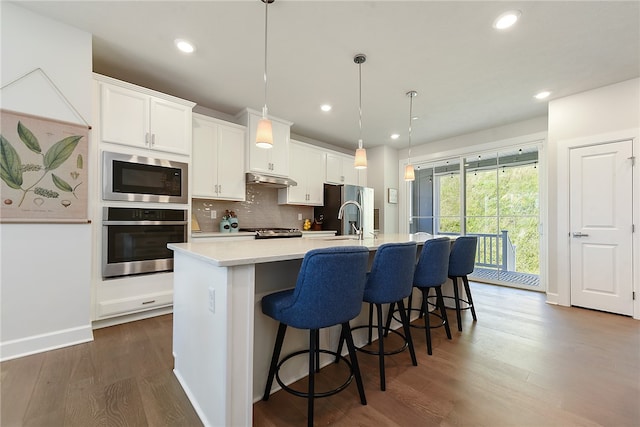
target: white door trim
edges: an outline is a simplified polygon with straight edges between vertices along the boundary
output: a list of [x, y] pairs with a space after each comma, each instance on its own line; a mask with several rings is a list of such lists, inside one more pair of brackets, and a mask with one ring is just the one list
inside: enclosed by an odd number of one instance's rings
[[[570, 149], [610, 142], [633, 140], [633, 150], [635, 157], [640, 155], [640, 129], [636, 128], [566, 140], [558, 140], [557, 145], [558, 149], [557, 168], [557, 226], [555, 240], [557, 247], [557, 267], [556, 276], [549, 279], [557, 282], [558, 294], [547, 293], [547, 302], [566, 306], [571, 306], [569, 231], [570, 233], [569, 202], [569, 177]], [[636, 169], [633, 180], [633, 191], [634, 205], [633, 220], [637, 229], [633, 237], [633, 255], [634, 265], [633, 278], [634, 282], [633, 286], [636, 296], [634, 303], [633, 319], [640, 319], [640, 228], [640, 175]]]

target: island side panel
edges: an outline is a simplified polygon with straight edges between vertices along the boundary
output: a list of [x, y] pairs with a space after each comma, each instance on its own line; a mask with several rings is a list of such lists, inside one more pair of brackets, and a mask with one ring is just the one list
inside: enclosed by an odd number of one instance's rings
[[230, 402], [227, 402], [231, 417], [227, 419], [226, 426], [252, 426], [253, 406], [252, 392], [253, 388], [253, 372], [255, 352], [254, 347], [254, 320], [256, 265], [251, 264], [232, 267], [228, 267], [230, 291], [231, 298], [227, 300], [227, 307], [230, 311], [231, 327], [231, 334], [228, 338], [227, 355], [228, 364], [227, 379], [227, 396], [230, 396]]
[[174, 255], [174, 372], [205, 426], [250, 426], [252, 422], [252, 403], [251, 399], [253, 340], [248, 340], [253, 334], [254, 278], [254, 266], [218, 267], [210, 263], [175, 250]]

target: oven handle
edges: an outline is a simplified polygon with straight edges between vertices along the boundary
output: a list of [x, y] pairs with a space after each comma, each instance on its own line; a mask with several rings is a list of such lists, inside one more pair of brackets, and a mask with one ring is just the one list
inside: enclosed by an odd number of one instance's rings
[[186, 221], [111, 221], [107, 220], [102, 222], [103, 225], [133, 225], [131, 226], [140, 225], [186, 225], [189, 223]]

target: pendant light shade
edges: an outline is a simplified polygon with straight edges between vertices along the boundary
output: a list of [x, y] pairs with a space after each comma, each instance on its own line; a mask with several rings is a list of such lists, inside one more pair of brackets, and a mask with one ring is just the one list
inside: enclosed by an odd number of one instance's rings
[[268, 7], [269, 3], [272, 3], [276, 0], [262, 0], [265, 4], [265, 14], [264, 57], [264, 106], [262, 112], [262, 119], [259, 121], [256, 132], [256, 146], [262, 148], [272, 148], [273, 144], [273, 139], [272, 122], [267, 117], [268, 112], [267, 103], [267, 51]]
[[412, 122], [413, 118], [412, 111], [413, 98], [418, 95], [416, 91], [410, 91], [405, 94], [410, 98], [409, 123], [408, 134], [409, 144], [408, 163], [405, 168], [404, 179], [406, 181], [415, 181], [415, 173], [413, 165], [411, 163], [411, 142]]
[[364, 169], [367, 167], [367, 163], [366, 150], [363, 148], [358, 148], [355, 153], [355, 157], [354, 166], [357, 169]]
[[272, 121], [263, 117], [258, 123], [256, 135], [256, 145], [261, 148], [270, 148], [273, 146], [273, 142]]
[[355, 154], [354, 167], [357, 169], [367, 169], [367, 162], [366, 151], [363, 147], [362, 132], [362, 89], [361, 68], [361, 64], [366, 61], [366, 56], [363, 54], [359, 54], [354, 57], [354, 62], [358, 64], [359, 74], [359, 135], [358, 148]]
[[409, 164], [405, 166], [404, 179], [406, 181], [414, 181], [415, 179], [415, 173], [414, 168], [412, 164]]

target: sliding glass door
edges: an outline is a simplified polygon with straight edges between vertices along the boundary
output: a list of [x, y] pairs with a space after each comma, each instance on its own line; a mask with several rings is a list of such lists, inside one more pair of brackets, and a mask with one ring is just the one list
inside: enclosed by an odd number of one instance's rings
[[539, 216], [539, 188], [538, 149], [536, 145], [491, 152], [477, 153], [460, 158], [416, 165], [416, 181], [411, 185], [410, 232], [453, 235], [470, 234], [479, 236], [475, 269], [472, 278], [477, 281], [529, 288], [539, 288], [540, 261]]

